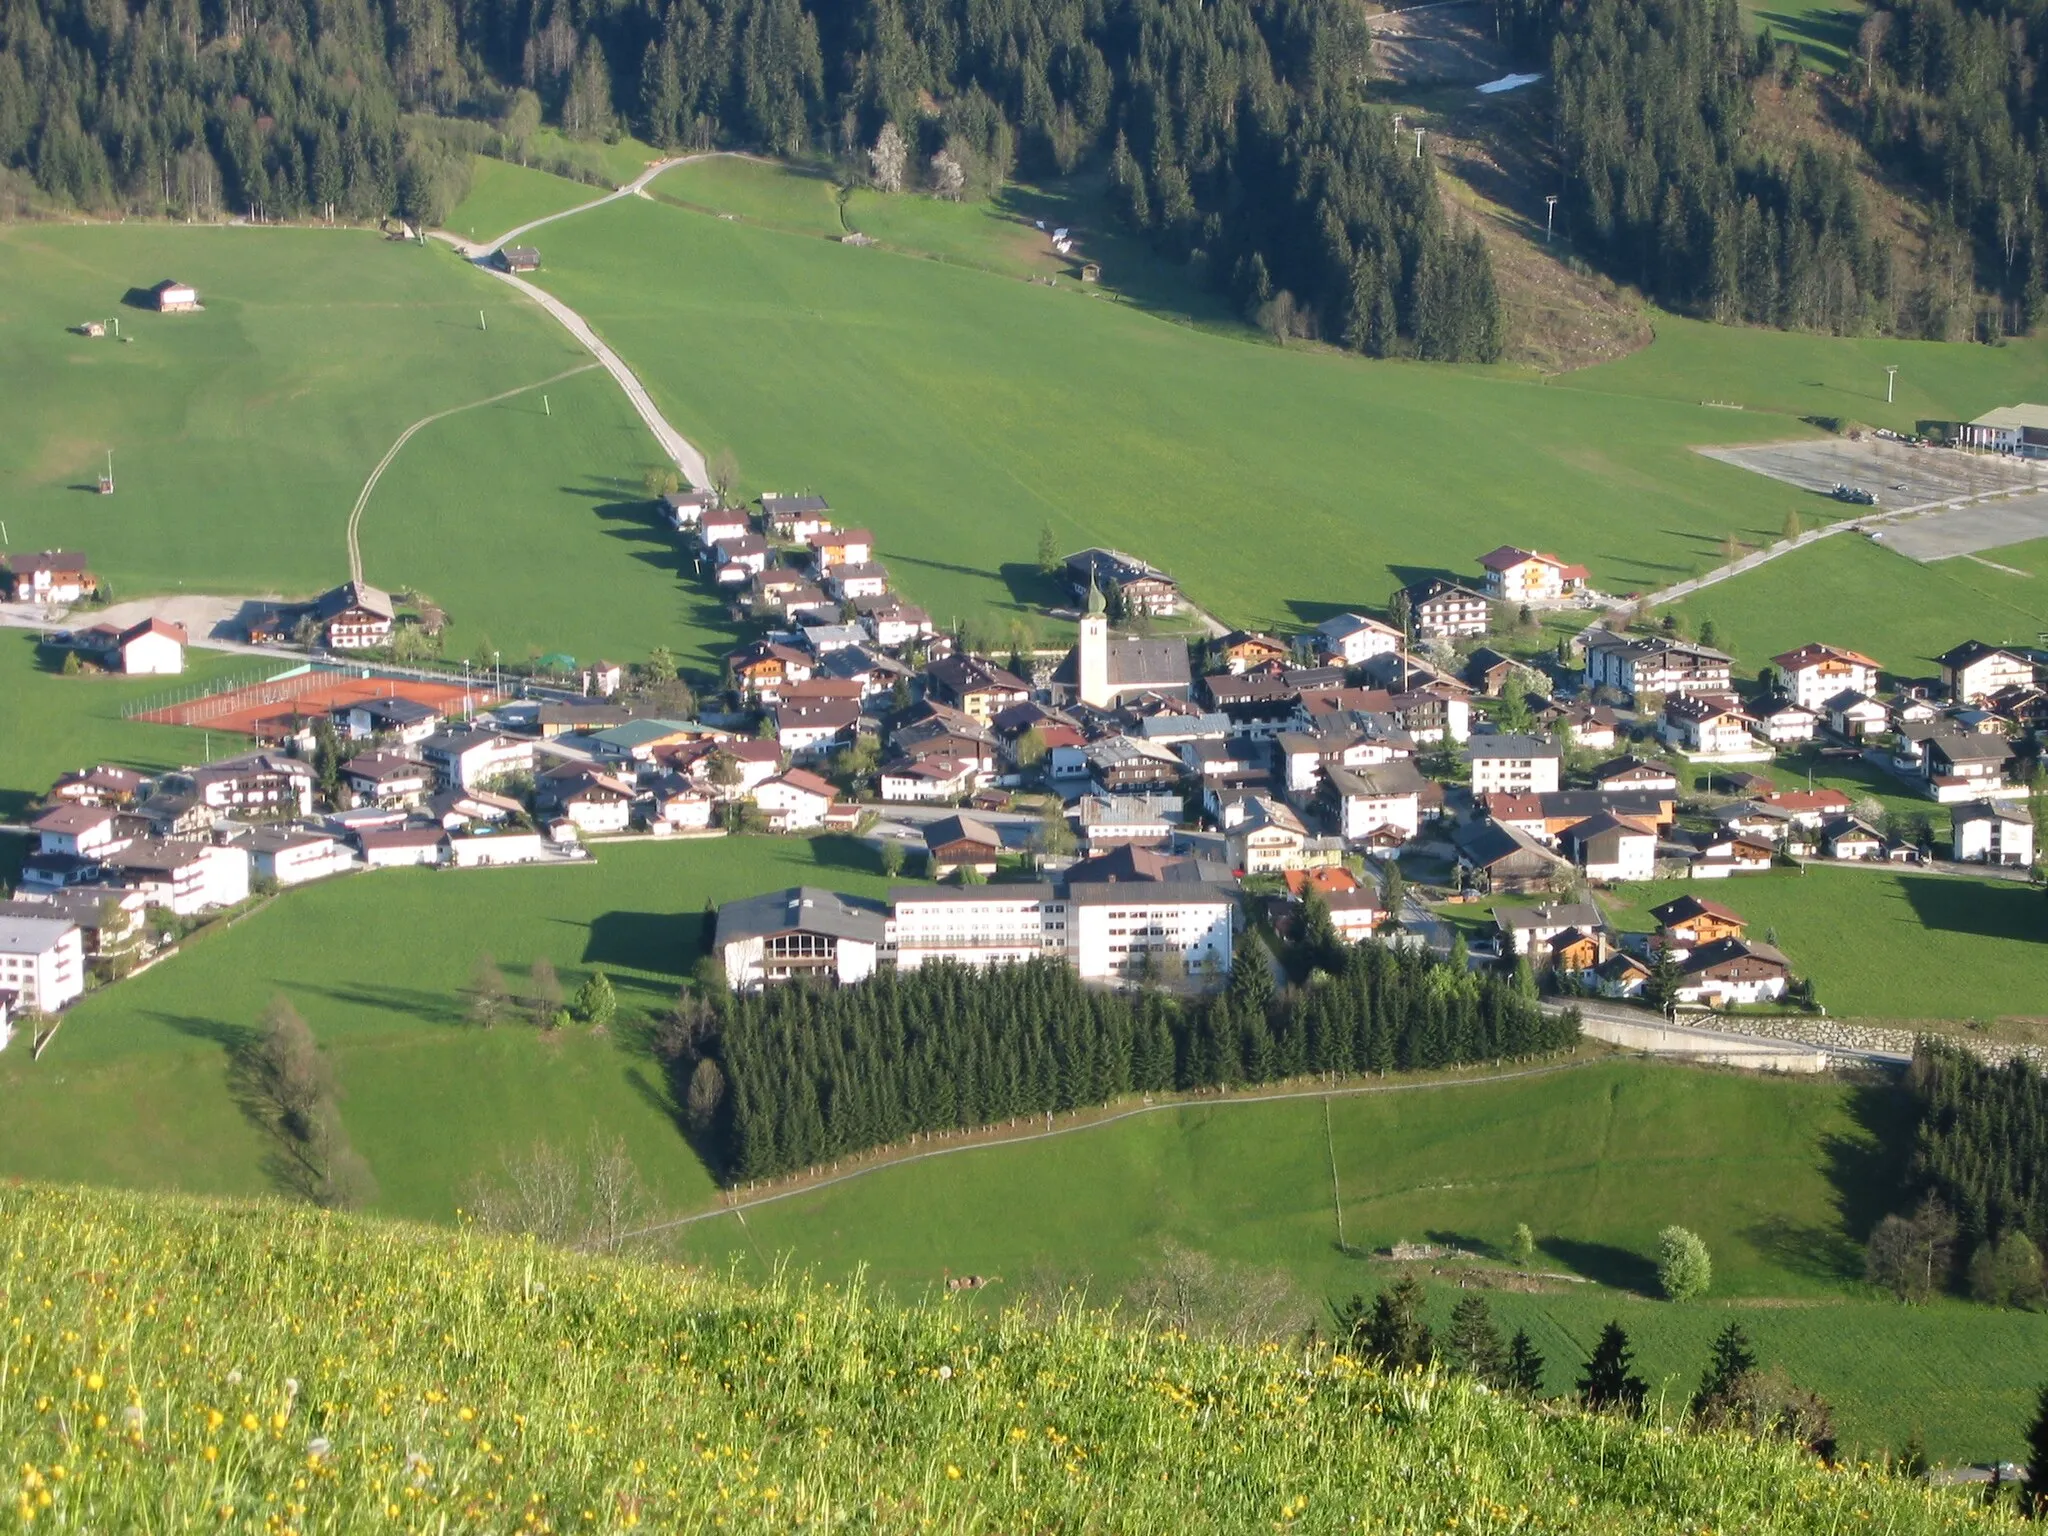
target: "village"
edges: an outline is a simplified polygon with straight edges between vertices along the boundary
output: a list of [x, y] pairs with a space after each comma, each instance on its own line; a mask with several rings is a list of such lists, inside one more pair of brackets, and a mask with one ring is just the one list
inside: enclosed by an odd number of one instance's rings
[[[1452, 948], [1446, 910], [1491, 904], [1471, 964], [1527, 967], [1552, 992], [1696, 1007], [1790, 1006], [1804, 997], [1796, 960], [1747, 930], [1736, 898], [1665, 902], [1654, 933], [1616, 931], [1602, 913], [1602, 889], [1656, 879], [1729, 880], [1804, 861], [1893, 862], [2039, 878], [2028, 784], [2048, 713], [2040, 652], [1961, 639], [1928, 678], [1887, 678], [1874, 660], [1818, 639], [1775, 658], [1756, 689], [1737, 689], [1732, 656], [1592, 594], [1584, 566], [1508, 545], [1477, 557], [1470, 580], [1437, 575], [1295, 635], [1183, 633], [1190, 609], [1171, 574], [1131, 553], [1094, 547], [1042, 564], [1073, 595], [1076, 642], [1065, 654], [975, 656], [894, 591], [868, 531], [837, 526], [823, 496], [764, 494], [752, 508], [686, 489], [661, 498], [665, 522], [753, 637], [728, 655], [721, 694], [679, 697], [673, 664], [599, 662], [555, 683], [466, 676], [460, 689], [380, 664], [403, 620], [393, 596], [360, 581], [248, 618], [247, 645], [326, 658], [260, 690], [248, 751], [157, 775], [88, 762], [53, 783], [29, 821], [18, 889], [0, 907], [0, 1013], [46, 1018], [174, 945], [185, 929], [278, 889], [354, 871], [578, 861], [605, 838], [847, 834], [867, 839], [892, 877], [916, 858], [926, 879], [879, 901], [804, 886], [727, 904], [717, 917], [716, 952], [727, 983], [743, 991], [798, 978], [852, 983], [880, 969], [1063, 957], [1088, 983], [1206, 989], [1226, 978], [1249, 925], [1285, 935], [1326, 920], [1340, 937]], [[65, 671], [178, 676], [189, 637], [154, 617], [46, 634]], [[81, 552], [11, 557], [0, 596], [56, 612], [93, 603], [100, 582]], [[1854, 764], [1929, 807], [1921, 818], [1777, 770], [1791, 756]], [[1552, 646], [1536, 646], [1537, 614], [1592, 608], [1601, 616]]]

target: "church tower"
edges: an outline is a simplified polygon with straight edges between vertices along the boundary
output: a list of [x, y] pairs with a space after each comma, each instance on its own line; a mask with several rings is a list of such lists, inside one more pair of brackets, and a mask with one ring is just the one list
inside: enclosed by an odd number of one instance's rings
[[1077, 663], [1076, 674], [1080, 703], [1106, 710], [1115, 704], [1109, 676], [1109, 628], [1103, 595], [1091, 570], [1085, 609], [1078, 626]]

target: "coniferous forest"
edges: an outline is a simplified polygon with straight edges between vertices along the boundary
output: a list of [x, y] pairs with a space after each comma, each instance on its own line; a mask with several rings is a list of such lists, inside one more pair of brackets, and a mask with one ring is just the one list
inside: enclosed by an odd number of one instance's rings
[[726, 1176], [734, 1182], [776, 1176], [916, 1135], [1101, 1104], [1123, 1094], [1251, 1085], [1294, 1078], [1429, 1069], [1560, 1051], [1580, 1037], [1575, 1015], [1549, 1016], [1507, 980], [1474, 975], [1429, 957], [1367, 943], [1345, 951], [1333, 975], [1276, 999], [1240, 981], [1213, 999], [1184, 1003], [1152, 989], [1132, 994], [1087, 989], [1068, 965], [1052, 959], [983, 971], [938, 964], [829, 991], [789, 985], [749, 997], [724, 997], [696, 1056], [719, 1063], [726, 1091], [707, 1131]]
[[1913, 1198], [1933, 1194], [1954, 1214], [1958, 1233], [1967, 1245], [2021, 1231], [2037, 1244], [2048, 1243], [2048, 1077], [2023, 1059], [1995, 1068], [1956, 1047], [1922, 1042], [1906, 1079], [1919, 1116], [1910, 1176]]
[[1489, 260], [1478, 236], [1445, 218], [1428, 161], [1399, 155], [1387, 118], [1362, 104], [1370, 33], [1346, 0], [1018, 0], [1002, 8], [945, 0], [656, 0], [633, 6], [502, 0], [109, 0], [7, 0], [0, 7], [0, 166], [81, 207], [179, 215], [374, 218], [393, 212], [433, 223], [463, 194], [468, 155], [487, 126], [500, 151], [522, 156], [541, 117], [587, 139], [629, 129], [664, 147], [718, 145], [837, 156], [857, 166], [886, 123], [897, 123], [920, 167], [943, 150], [977, 189], [1013, 173], [1057, 176], [1089, 161], [1108, 167], [1115, 214], [1191, 265], [1279, 334], [1317, 335], [1370, 352], [1486, 360], [1500, 355], [1503, 324]]

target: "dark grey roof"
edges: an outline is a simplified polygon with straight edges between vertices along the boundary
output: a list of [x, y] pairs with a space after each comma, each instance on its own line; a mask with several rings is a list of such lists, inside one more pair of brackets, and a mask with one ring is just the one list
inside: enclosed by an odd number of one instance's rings
[[798, 931], [809, 931], [837, 938], [879, 945], [884, 937], [885, 910], [880, 903], [809, 886], [802, 886], [727, 903], [718, 910], [715, 943], [720, 947], [745, 940]]
[[1380, 797], [1409, 794], [1422, 794], [1428, 783], [1409, 760], [1395, 760], [1382, 764], [1353, 769], [1331, 764], [1325, 769], [1333, 785], [1340, 794]]
[[2004, 736], [1982, 733], [1955, 734], [1942, 734], [1930, 737], [1926, 744], [1929, 751], [1938, 750], [1952, 762], [1969, 761], [2003, 761], [2015, 755], [2011, 744]]
[[1535, 759], [1560, 757], [1560, 749], [1555, 742], [1546, 738], [1520, 734], [1486, 733], [1473, 735], [1469, 740], [1465, 755], [1468, 761], [1487, 759]]
[[322, 594], [314, 603], [313, 614], [318, 621], [325, 622], [352, 608], [360, 608], [388, 621], [394, 617], [395, 609], [390, 595], [366, 583], [351, 581]]

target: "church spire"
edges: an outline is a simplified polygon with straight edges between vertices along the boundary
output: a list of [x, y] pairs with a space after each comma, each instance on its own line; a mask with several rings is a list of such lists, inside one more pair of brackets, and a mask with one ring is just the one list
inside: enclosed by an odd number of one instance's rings
[[1096, 578], [1094, 564], [1090, 563], [1089, 582], [1085, 610], [1088, 615], [1097, 616], [1104, 614], [1106, 606], [1104, 597]]

